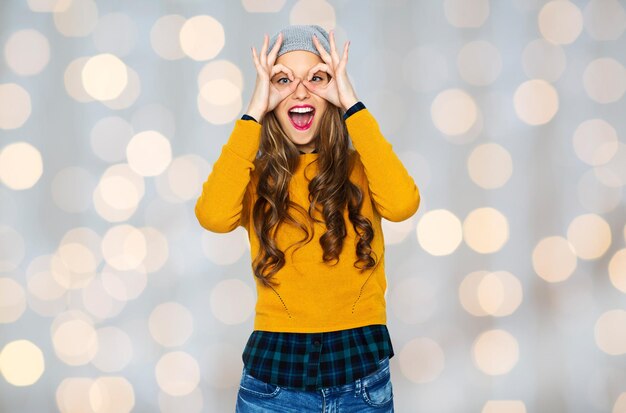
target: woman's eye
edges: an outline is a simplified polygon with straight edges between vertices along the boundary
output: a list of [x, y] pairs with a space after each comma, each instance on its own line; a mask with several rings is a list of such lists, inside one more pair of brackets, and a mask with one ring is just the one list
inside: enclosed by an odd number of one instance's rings
[[323, 78], [317, 75], [313, 76], [312, 80], [316, 79], [314, 78], [320, 78], [318, 79], [323, 80]]
[[283, 84], [287, 82], [280, 82], [283, 80], [289, 80], [288, 78], [284, 77], [279, 79], [278, 78], [277, 83], [283, 83]]

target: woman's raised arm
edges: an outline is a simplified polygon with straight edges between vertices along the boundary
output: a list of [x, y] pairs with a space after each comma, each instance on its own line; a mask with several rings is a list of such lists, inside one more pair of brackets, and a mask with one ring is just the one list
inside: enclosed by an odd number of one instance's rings
[[272, 110], [297, 87], [298, 82], [292, 82], [288, 87], [279, 89], [271, 84], [271, 78], [281, 71], [293, 80], [293, 74], [288, 68], [280, 64], [274, 65], [278, 51], [282, 42], [281, 34], [269, 54], [267, 52], [269, 39], [266, 33], [260, 55], [256, 55], [256, 49], [252, 47], [253, 61], [257, 72], [255, 88], [246, 113], [257, 120], [237, 120], [228, 142], [223, 146], [221, 154], [213, 166], [212, 171], [203, 185], [202, 192], [195, 205], [195, 213], [200, 224], [206, 229], [214, 232], [223, 233], [232, 231], [241, 225], [244, 197], [250, 181], [251, 173], [255, 169], [254, 162], [260, 144], [261, 126], [260, 122], [266, 113]]
[[228, 141], [222, 148], [222, 152], [214, 164], [211, 172], [203, 185], [201, 194], [197, 200], [195, 207], [195, 214], [202, 227], [213, 232], [223, 233], [232, 231], [238, 227], [241, 223], [244, 196], [250, 180], [250, 176], [255, 167], [253, 162], [259, 147], [261, 125], [253, 120], [246, 120], [238, 119]]
[[381, 216], [389, 221], [398, 222], [408, 219], [417, 211], [420, 201], [420, 192], [414, 181], [392, 148], [392, 144], [385, 139], [376, 120], [366, 107], [353, 114], [346, 119], [346, 126], [354, 147], [358, 153], [366, 175], [371, 196], [375, 206]]

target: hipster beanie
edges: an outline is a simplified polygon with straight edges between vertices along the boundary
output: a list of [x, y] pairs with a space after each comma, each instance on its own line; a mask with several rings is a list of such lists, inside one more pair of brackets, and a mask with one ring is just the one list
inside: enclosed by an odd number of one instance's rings
[[270, 39], [267, 54], [271, 51], [277, 40], [279, 33], [283, 32], [283, 38], [277, 57], [288, 52], [298, 50], [308, 51], [316, 54], [321, 57], [319, 52], [313, 42], [313, 34], [315, 34], [323, 48], [330, 54], [329, 34], [320, 25], [291, 25], [283, 28]]

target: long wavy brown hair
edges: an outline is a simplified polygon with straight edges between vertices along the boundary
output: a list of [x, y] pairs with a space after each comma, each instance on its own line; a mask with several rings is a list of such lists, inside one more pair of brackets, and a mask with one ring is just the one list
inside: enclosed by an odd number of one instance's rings
[[[318, 154], [318, 174], [310, 180], [308, 187], [310, 204], [307, 210], [289, 199], [289, 182], [300, 161], [300, 151], [290, 140], [280, 124], [273, 111], [266, 114], [262, 125], [260, 146], [253, 172], [258, 178], [256, 189], [257, 198], [252, 208], [253, 228], [260, 242], [259, 252], [252, 263], [254, 274], [266, 286], [276, 285], [271, 277], [285, 265], [285, 251], [280, 250], [275, 242], [274, 235], [281, 225], [288, 223], [301, 228], [306, 235], [294, 245], [296, 250], [313, 239], [307, 224], [295, 219], [289, 212], [290, 206], [300, 213], [308, 224], [315, 222], [325, 222], [327, 231], [320, 237], [324, 263], [335, 260], [337, 264], [347, 233], [343, 212], [347, 206], [349, 219], [357, 235], [355, 247], [357, 259], [353, 265], [362, 272], [376, 265], [377, 258], [370, 245], [374, 235], [371, 221], [360, 213], [363, 197], [362, 190], [348, 179], [358, 154], [350, 145], [348, 132], [339, 107], [329, 104], [321, 118], [316, 143]], [[322, 221], [313, 217], [316, 210], [321, 213]]]

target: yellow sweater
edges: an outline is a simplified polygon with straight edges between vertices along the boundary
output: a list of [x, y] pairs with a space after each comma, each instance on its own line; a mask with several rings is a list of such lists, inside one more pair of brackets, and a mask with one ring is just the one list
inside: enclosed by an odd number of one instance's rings
[[[319, 239], [325, 230], [325, 225], [315, 223], [313, 239], [290, 255], [294, 248], [285, 253], [286, 265], [271, 278], [280, 285], [266, 288], [255, 276], [257, 296], [254, 330], [285, 332], [324, 332], [358, 327], [373, 324], [386, 324], [386, 303], [384, 295], [387, 287], [384, 265], [384, 241], [381, 224], [381, 218], [396, 222], [408, 219], [417, 211], [420, 201], [419, 189], [380, 130], [377, 122], [366, 107], [346, 118], [347, 129], [358, 156], [349, 180], [362, 188], [364, 199], [361, 213], [373, 223], [374, 235], [371, 246], [379, 260], [377, 266], [363, 272], [353, 266], [356, 259], [355, 242], [356, 234], [345, 210], [347, 237], [337, 265], [324, 264]], [[261, 125], [254, 121], [239, 119], [206, 181], [194, 209], [200, 225], [213, 232], [226, 233], [242, 226], [248, 231], [252, 260], [259, 252], [259, 240], [250, 224], [251, 216], [242, 218], [242, 211], [247, 210], [251, 214], [256, 192], [254, 160], [259, 149]], [[308, 181], [317, 173], [316, 153], [300, 154], [300, 164], [290, 183], [290, 199], [308, 210]], [[288, 224], [282, 225], [276, 236], [277, 245], [283, 251], [304, 237], [303, 231]], [[243, 209], [245, 191], [251, 191], [250, 205]], [[296, 219], [302, 219], [300, 214], [291, 214]]]

